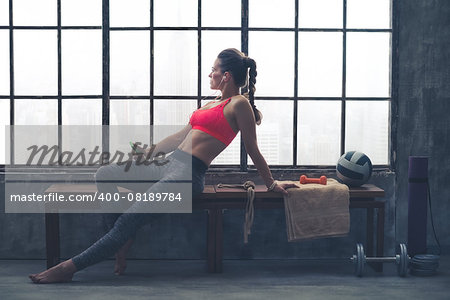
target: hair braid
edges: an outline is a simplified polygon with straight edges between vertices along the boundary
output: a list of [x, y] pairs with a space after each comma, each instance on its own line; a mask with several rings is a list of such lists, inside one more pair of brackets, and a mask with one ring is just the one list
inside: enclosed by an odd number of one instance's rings
[[246, 57], [244, 59], [245, 64], [249, 69], [248, 94], [248, 98], [253, 110], [255, 117], [256, 123], [259, 125], [261, 122], [262, 116], [261, 114], [254, 103], [254, 95], [256, 88], [255, 86], [256, 82], [257, 71], [256, 70], [256, 62], [252, 58]]

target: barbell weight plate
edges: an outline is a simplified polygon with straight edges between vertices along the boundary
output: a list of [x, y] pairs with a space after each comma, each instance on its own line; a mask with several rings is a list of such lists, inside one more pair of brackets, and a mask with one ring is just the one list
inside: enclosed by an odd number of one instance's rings
[[364, 249], [362, 244], [358, 243], [356, 249], [356, 258], [355, 273], [358, 277], [362, 277], [364, 269], [365, 262], [365, 258]]
[[356, 246], [356, 250], [352, 258], [352, 261], [354, 265], [354, 270], [355, 276], [359, 276], [358, 273], [358, 265], [359, 261], [358, 254], [358, 247], [359, 247], [357, 243]]
[[359, 266], [360, 262], [359, 251], [359, 244], [356, 244], [356, 251], [353, 257], [354, 257], [354, 266], [355, 270], [354, 271], [356, 276], [360, 276], [360, 270]]
[[407, 247], [404, 243], [403, 245], [404, 251], [405, 264], [404, 269], [404, 274], [406, 277], [408, 272], [410, 259], [409, 257]]
[[366, 257], [364, 248], [362, 244], [360, 244], [360, 249], [361, 265], [360, 263], [361, 277], [364, 273], [364, 271], [366, 263]]
[[407, 249], [405, 244], [400, 244], [399, 246], [400, 250], [399, 257], [399, 262], [397, 266], [398, 275], [401, 277], [405, 277], [407, 273], [408, 267], [408, 258]]
[[397, 248], [397, 253], [396, 257], [398, 258], [396, 262], [397, 266], [397, 270], [398, 276], [402, 277], [402, 273], [403, 265], [402, 267], [403, 262], [402, 253], [402, 244], [399, 244]]

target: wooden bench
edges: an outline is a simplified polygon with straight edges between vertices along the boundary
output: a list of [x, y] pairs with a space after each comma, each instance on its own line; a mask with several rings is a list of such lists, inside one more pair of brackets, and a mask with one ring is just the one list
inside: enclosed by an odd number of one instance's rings
[[[207, 231], [207, 263], [208, 271], [212, 273], [222, 273], [223, 243], [223, 210], [228, 209], [245, 209], [247, 193], [244, 189], [232, 188], [218, 188], [212, 185], [206, 185], [202, 194], [193, 201], [193, 209], [202, 209], [208, 212]], [[363, 208], [367, 209], [366, 234], [367, 238], [365, 246], [367, 256], [383, 256], [384, 240], [384, 230], [385, 200], [376, 198], [383, 198], [385, 194], [383, 190], [371, 184], [366, 184], [360, 187], [350, 189], [350, 208]], [[59, 216], [57, 212], [45, 213], [47, 269], [59, 263], [60, 257], [59, 228]], [[257, 185], [255, 190], [254, 209], [280, 209], [284, 208], [283, 194], [274, 192], [267, 192], [265, 185]], [[46, 193], [54, 192], [75, 193], [95, 193], [96, 185], [54, 184], [47, 189]], [[376, 271], [382, 271], [382, 263], [372, 265]], [[375, 209], [377, 214], [376, 225], [374, 227], [374, 213]], [[376, 226], [376, 244], [375, 241], [375, 230]]]

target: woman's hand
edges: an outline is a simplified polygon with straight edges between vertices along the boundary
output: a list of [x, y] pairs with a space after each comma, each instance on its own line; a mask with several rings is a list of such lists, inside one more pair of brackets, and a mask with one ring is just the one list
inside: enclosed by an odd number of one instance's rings
[[131, 154], [134, 159], [139, 158], [137, 157], [142, 157], [146, 158], [150, 149], [150, 148], [147, 147], [147, 148], [142, 147], [135, 143], [134, 142], [132, 149]]
[[296, 184], [292, 183], [283, 183], [277, 182], [273, 190], [275, 192], [279, 192], [283, 194], [284, 195], [288, 195], [288, 191], [285, 190], [288, 188], [300, 188], [300, 186]]
[[134, 144], [134, 148], [132, 148], [132, 155], [136, 155], [144, 153], [145, 149], [139, 146], [135, 145]]

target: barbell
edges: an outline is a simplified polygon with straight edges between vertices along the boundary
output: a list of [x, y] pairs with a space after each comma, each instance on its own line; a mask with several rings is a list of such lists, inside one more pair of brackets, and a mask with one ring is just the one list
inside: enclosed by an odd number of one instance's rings
[[363, 245], [359, 243], [356, 246], [356, 253], [351, 257], [351, 261], [355, 264], [355, 276], [362, 277], [364, 270], [365, 264], [369, 262], [377, 263], [396, 262], [398, 275], [401, 277], [405, 277], [408, 271], [409, 259], [410, 259], [407, 253], [407, 249], [405, 244], [399, 244], [397, 255], [393, 257], [366, 257], [364, 251]]

